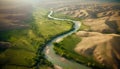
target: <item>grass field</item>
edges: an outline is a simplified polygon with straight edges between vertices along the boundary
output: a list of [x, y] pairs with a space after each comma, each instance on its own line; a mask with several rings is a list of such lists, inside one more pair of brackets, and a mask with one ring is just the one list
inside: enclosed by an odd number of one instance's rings
[[[49, 12], [48, 10], [42, 9], [37, 9], [33, 11], [33, 14], [31, 18], [32, 19], [26, 20], [25, 21], [27, 24], [28, 22], [30, 27], [21, 29], [17, 29], [11, 30], [0, 32], [0, 41], [8, 42], [12, 43], [11, 44], [10, 48], [7, 49], [1, 52], [0, 53], [0, 67], [3, 69], [9, 69], [7, 68], [12, 69], [34, 69], [34, 66], [33, 68], [29, 68], [32, 67], [36, 62], [36, 58], [38, 62], [38, 59], [41, 64], [42, 65], [42, 63], [46, 63], [44, 65], [48, 63], [49, 64], [49, 62], [47, 62], [44, 58], [44, 56], [41, 57], [41, 58], [37, 56], [42, 56], [40, 54], [40, 53], [37, 55], [36, 53], [38, 52], [38, 48], [42, 47], [40, 46], [42, 45], [48, 40], [53, 37], [59, 34], [69, 30], [72, 26], [71, 22], [64, 21], [60, 21], [54, 20], [47, 18], [47, 16]], [[46, 68], [44, 67], [46, 66], [40, 66], [44, 68]], [[47, 68], [47, 65], [46, 67]]]
[[81, 21], [81, 18], [74, 17], [74, 18], [69, 15], [66, 15], [60, 12], [54, 12], [58, 14], [53, 14], [54, 17], [62, 18], [74, 20], [79, 21]]
[[78, 43], [82, 40], [81, 39], [80, 37], [76, 37], [76, 35], [71, 35], [73, 36], [69, 36], [63, 40], [63, 41], [59, 43], [61, 47], [62, 47], [71, 53], [76, 54], [74, 50], [75, 47], [77, 43]]

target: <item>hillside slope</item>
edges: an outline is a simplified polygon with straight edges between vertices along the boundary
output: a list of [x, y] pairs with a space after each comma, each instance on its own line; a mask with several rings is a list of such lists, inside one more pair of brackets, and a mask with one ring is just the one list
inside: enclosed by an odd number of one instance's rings
[[102, 64], [108, 66], [106, 67], [111, 67], [109, 66], [113, 67], [110, 69], [119, 69], [120, 67], [119, 68], [120, 64], [119, 66], [120, 62], [120, 49], [119, 51], [120, 47], [120, 41], [119, 43], [120, 39], [120, 35], [112, 34], [103, 34], [95, 32], [89, 32], [81, 31], [77, 33], [76, 34], [76, 35], [82, 37], [82, 41], [79, 43], [77, 45], [75, 49], [76, 52], [84, 56], [89, 57], [93, 57], [94, 59], [95, 60]]

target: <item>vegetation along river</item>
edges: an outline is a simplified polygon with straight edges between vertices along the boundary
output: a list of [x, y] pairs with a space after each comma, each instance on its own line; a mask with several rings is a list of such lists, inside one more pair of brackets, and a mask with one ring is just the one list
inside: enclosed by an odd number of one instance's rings
[[71, 21], [74, 25], [73, 26], [73, 30], [70, 31], [64, 34], [58, 36], [47, 43], [45, 49], [44, 50], [45, 58], [49, 61], [56, 67], [59, 69], [91, 69], [91, 68], [86, 66], [73, 61], [65, 59], [65, 58], [60, 56], [56, 54], [53, 48], [54, 48], [54, 47], [53, 43], [57, 42], [58, 43], [64, 39], [66, 37], [76, 32], [77, 32], [77, 31], [81, 26], [81, 22], [80, 21], [76, 21], [68, 19], [66, 19], [56, 18], [51, 16], [53, 13], [53, 11], [50, 11], [49, 15], [48, 13], [48, 18], [56, 20], [67, 21]]

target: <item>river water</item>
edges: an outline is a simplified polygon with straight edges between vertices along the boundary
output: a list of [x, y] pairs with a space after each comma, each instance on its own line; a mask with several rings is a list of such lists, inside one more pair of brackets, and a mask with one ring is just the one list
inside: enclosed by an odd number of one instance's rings
[[77, 31], [81, 26], [81, 22], [80, 21], [76, 21], [68, 19], [66, 19], [56, 18], [51, 16], [53, 13], [53, 11], [50, 11], [49, 15], [48, 13], [48, 18], [50, 18], [55, 20], [68, 21], [72, 21], [70, 22], [74, 23], [74, 27], [73, 25], [74, 30], [72, 30], [69, 32], [65, 34], [58, 36], [50, 41], [50, 42], [47, 43], [45, 49], [44, 50], [45, 58], [53, 64], [56, 68], [61, 69], [91, 69], [91, 68], [86, 66], [82, 64], [80, 64], [76, 62], [69, 60], [65, 59], [65, 58], [60, 56], [56, 54], [53, 48], [54, 48], [53, 42], [54, 43], [55, 42], [59, 43], [61, 41], [66, 37], [76, 32], [77, 32]]

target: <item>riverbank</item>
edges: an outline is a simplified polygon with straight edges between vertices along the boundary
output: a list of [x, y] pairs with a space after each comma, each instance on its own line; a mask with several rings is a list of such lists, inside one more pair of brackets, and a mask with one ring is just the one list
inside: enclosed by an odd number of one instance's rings
[[54, 43], [54, 47], [55, 53], [61, 56], [66, 58], [67, 59], [71, 60], [84, 65], [90, 67], [94, 69], [104, 69], [106, 68], [102, 65], [98, 63], [93, 59], [90, 57], [88, 58], [76, 53], [74, 50], [74, 49], [77, 44], [78, 43], [82, 40], [79, 36], [78, 38], [74, 33], [73, 35], [71, 35], [64, 39], [62, 42], [58, 43]]
[[[73, 68], [77, 69], [81, 69], [79, 68], [86, 69], [91, 69], [88, 67], [83, 65], [70, 60], [65, 59], [63, 57], [57, 55], [54, 50], [53, 47], [54, 49], [53, 43], [57, 42], [57, 43], [61, 42], [64, 38], [76, 32], [77, 32], [77, 29], [78, 31], [81, 25], [82, 24], [78, 21], [74, 21], [69, 19], [64, 19], [53, 17], [52, 18], [53, 11], [51, 11], [48, 15], [48, 17], [54, 20], [67, 21], [71, 21], [74, 25], [73, 24], [72, 29], [67, 32], [65, 32], [65, 33], [55, 37], [54, 39], [50, 39], [52, 40], [47, 43], [46, 42], [46, 46], [43, 52], [45, 53], [45, 56], [48, 61], [50, 61], [54, 66], [58, 65], [57, 66], [64, 69], [75, 69]], [[66, 61], [64, 62], [62, 61], [64, 60]], [[62, 59], [63, 58], [63, 60]]]
[[[81, 41], [81, 38], [79, 38], [74, 34], [75, 35], [70, 35], [70, 36], [66, 38], [62, 41], [61, 42], [59, 41], [61, 43], [56, 42], [55, 44], [54, 42], [54, 49], [56, 54], [58, 54], [63, 57], [67, 58], [67, 59], [75, 61], [81, 64], [83, 64], [90, 67], [98, 69], [104, 69], [105, 67], [97, 62], [93, 59], [90, 57], [88, 58], [81, 55], [77, 54], [74, 50], [75, 47], [73, 46], [77, 46], [75, 45]], [[53, 12], [51, 13], [50, 13], [49, 17], [56, 20], [68, 20], [66, 19], [58, 19], [63, 17], [61, 16], [63, 15], [58, 16], [60, 15], [52, 15], [55, 16], [60, 17], [58, 18], [50, 17], [50, 14], [51, 16]], [[89, 30], [90, 28], [88, 26], [82, 25], [81, 26], [79, 30]], [[67, 18], [69, 18], [68, 16]]]
[[[71, 29], [72, 25], [71, 22], [65, 21], [63, 21], [53, 20], [47, 17], [49, 12], [48, 10], [44, 9], [36, 9], [36, 10], [33, 14], [34, 20], [35, 18], [35, 23], [34, 23], [36, 26], [36, 31], [37, 29], [36, 34], [39, 34], [37, 35], [41, 37], [38, 37], [42, 40], [40, 41], [39, 42], [39, 48], [38, 46], [37, 50], [38, 48], [37, 53], [36, 59], [37, 57], [36, 62], [36, 64], [38, 68], [42, 66], [40, 65], [44, 65], [48, 64], [49, 66], [49, 62], [45, 63], [47, 62], [43, 60], [47, 60], [43, 57], [45, 56], [43, 52], [42, 52], [45, 47], [46, 43], [53, 38], [54, 38], [58, 35], [65, 32], [66, 31], [70, 29]], [[59, 28], [59, 32], [58, 30]], [[50, 65], [51, 67], [51, 64]]]

